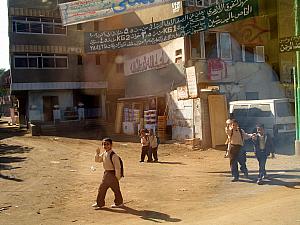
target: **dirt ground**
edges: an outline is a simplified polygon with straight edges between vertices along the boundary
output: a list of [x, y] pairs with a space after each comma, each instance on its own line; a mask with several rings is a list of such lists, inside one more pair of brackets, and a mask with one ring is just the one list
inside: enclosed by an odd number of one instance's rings
[[0, 224], [7, 225], [30, 225], [47, 224], [51, 225], [78, 224], [82, 225], [97, 224], [109, 225], [113, 224], [124, 225], [167, 223], [195, 225], [231, 225], [256, 224], [291, 225], [300, 224], [300, 157], [279, 155], [274, 159], [268, 159], [267, 166], [270, 179], [263, 185], [256, 185], [256, 180], [258, 163], [250, 152], [247, 161], [250, 172], [250, 179], [241, 178], [240, 182], [232, 183], [229, 170], [228, 159], [224, 159], [224, 151], [212, 149], [194, 151], [182, 144], [175, 143], [159, 145], [159, 163], [139, 163], [140, 151], [140, 144], [132, 142], [114, 142], [114, 149], [123, 159], [125, 166], [125, 177], [121, 181], [121, 188], [126, 206], [122, 209], [113, 209], [109, 207], [113, 202], [113, 193], [109, 190], [106, 197], [106, 208], [99, 210], [92, 208], [103, 171], [102, 164], [94, 163], [94, 153], [100, 142], [94, 138], [86, 138], [86, 133], [82, 134], [82, 138], [72, 138], [48, 136], [32, 137], [27, 134], [23, 135], [12, 128], [7, 129], [3, 123], [0, 128]]

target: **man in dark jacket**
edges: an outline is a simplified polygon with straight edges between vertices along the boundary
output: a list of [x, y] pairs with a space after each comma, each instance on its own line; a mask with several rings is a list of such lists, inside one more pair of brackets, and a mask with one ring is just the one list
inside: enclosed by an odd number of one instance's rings
[[255, 136], [253, 137], [254, 149], [255, 155], [259, 163], [259, 173], [258, 177], [257, 184], [262, 184], [262, 180], [266, 178], [266, 171], [265, 167], [267, 159], [271, 153], [273, 158], [274, 156], [274, 148], [272, 138], [270, 135], [265, 132], [264, 125], [262, 124], [257, 124], [256, 126], [257, 132]]

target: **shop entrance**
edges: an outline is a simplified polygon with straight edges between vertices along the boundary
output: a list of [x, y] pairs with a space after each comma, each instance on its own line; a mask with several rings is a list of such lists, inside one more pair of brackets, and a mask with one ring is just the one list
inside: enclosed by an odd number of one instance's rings
[[53, 121], [53, 106], [59, 104], [58, 96], [43, 96], [43, 110], [44, 120], [45, 122], [49, 121]]

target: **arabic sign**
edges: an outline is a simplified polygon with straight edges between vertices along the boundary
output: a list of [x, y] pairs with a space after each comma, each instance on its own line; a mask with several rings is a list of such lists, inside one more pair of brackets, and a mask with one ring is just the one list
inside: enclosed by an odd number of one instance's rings
[[133, 11], [155, 6], [165, 4], [173, 3], [179, 0], [121, 0], [123, 1], [117, 0], [80, 0], [76, 1], [59, 4], [59, 7], [61, 15], [62, 23], [64, 26], [69, 25], [91, 21], [109, 17], [120, 14], [128, 13]]
[[281, 53], [286, 52], [296, 51], [300, 51], [300, 36], [293, 36], [291, 37], [287, 37], [279, 39], [279, 50]]
[[188, 94], [190, 98], [197, 98], [198, 96], [197, 83], [195, 67], [194, 66], [186, 68], [186, 77], [188, 90]]
[[227, 2], [212, 6], [192, 13], [161, 21], [134, 27], [108, 31], [96, 32], [89, 32], [85, 33], [85, 52], [95, 52], [105, 50], [111, 50], [129, 47], [135, 47], [139, 46], [152, 45], [167, 41], [181, 37], [194, 34], [212, 28], [237, 21], [243, 19], [257, 15], [258, 11], [258, 0], [234, 0]]
[[124, 65], [124, 74], [127, 76], [133, 74], [138, 73], [149, 70], [162, 68], [166, 66], [171, 63], [171, 61], [168, 56], [164, 50], [165, 49], [159, 49], [143, 55], [129, 60], [125, 60]]
[[218, 58], [216, 59], [209, 59], [207, 60], [208, 66], [208, 79], [211, 80], [221, 80], [226, 78], [227, 74], [227, 69], [226, 64], [222, 59], [218, 59]]

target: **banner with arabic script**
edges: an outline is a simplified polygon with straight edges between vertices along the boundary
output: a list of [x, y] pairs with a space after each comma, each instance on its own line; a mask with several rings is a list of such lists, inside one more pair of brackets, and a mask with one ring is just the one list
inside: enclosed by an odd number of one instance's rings
[[233, 0], [225, 3], [218, 4], [192, 13], [161, 21], [134, 27], [120, 29], [116, 30], [97, 32], [89, 32], [85, 33], [84, 43], [85, 45], [85, 52], [94, 52], [108, 50], [157, 44], [163, 42], [185, 36], [190, 35], [216, 27], [244, 19], [258, 15], [258, 0]]
[[280, 38], [279, 41], [279, 50], [281, 53], [286, 52], [296, 51], [300, 51], [300, 36], [293, 36], [291, 37]]
[[115, 15], [127, 13], [142, 9], [159, 5], [167, 4], [180, 1], [181, 0], [121, 0], [123, 1], [117, 0], [81, 0], [59, 4], [59, 7], [63, 26], [81, 23], [105, 18], [110, 17]]

